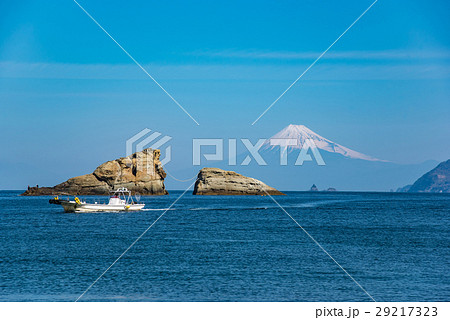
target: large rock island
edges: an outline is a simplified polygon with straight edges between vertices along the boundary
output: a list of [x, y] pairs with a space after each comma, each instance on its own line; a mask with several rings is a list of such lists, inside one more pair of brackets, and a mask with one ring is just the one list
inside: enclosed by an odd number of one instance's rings
[[160, 150], [148, 148], [142, 151], [134, 153], [133, 155], [106, 162], [97, 167], [93, 173], [75, 177], [53, 187], [31, 187], [21, 195], [28, 196], [51, 195], [107, 195], [112, 191], [118, 188], [123, 187], [127, 188], [134, 193], [138, 193], [142, 195], [164, 195], [169, 193], [165, 190], [164, 179], [166, 175], [160, 161]]
[[419, 192], [442, 193], [450, 193], [450, 159], [441, 163], [436, 167], [422, 176], [409, 188], [408, 192]]
[[216, 168], [204, 168], [199, 172], [193, 193], [195, 195], [267, 195], [267, 193], [271, 195], [284, 195], [283, 193], [271, 187], [256, 179], [244, 176], [232, 171], [227, 171]]

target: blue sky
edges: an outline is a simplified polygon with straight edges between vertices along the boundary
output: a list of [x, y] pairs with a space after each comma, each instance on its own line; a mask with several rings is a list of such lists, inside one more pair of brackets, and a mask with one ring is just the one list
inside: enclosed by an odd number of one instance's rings
[[221, 138], [268, 138], [289, 124], [303, 124], [325, 137], [351, 148], [376, 157], [404, 163], [415, 163], [429, 159], [444, 160], [449, 157], [450, 35], [448, 16], [450, 5], [448, 1], [381, 0], [254, 126], [249, 125], [374, 1], [169, 1], [78, 1], [84, 8], [198, 120], [200, 127], [180, 110], [72, 0], [0, 2], [0, 97], [1, 119], [0, 165], [11, 169], [2, 171], [1, 188], [22, 188], [28, 184], [54, 184], [72, 176], [90, 172], [101, 162], [125, 155], [125, 140], [146, 127], [171, 135], [174, 160], [169, 166], [175, 169], [191, 164], [191, 139], [195, 137]]

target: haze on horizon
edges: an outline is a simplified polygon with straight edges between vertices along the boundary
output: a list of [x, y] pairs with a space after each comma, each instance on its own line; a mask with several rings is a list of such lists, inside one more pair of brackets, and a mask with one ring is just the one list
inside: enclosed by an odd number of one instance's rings
[[254, 126], [249, 125], [374, 1], [343, 1], [261, 2], [256, 6], [253, 1], [209, 2], [108, 2], [79, 0], [80, 4], [178, 100], [201, 125], [198, 126], [144, 74], [116, 44], [88, 18], [73, 1], [7, 2], [0, 3], [0, 92], [1, 174], [0, 189], [24, 189], [28, 183], [52, 185], [71, 177], [90, 172], [102, 162], [124, 156], [126, 140], [146, 127], [172, 137], [173, 160], [167, 167], [173, 170], [191, 165], [192, 138], [269, 138], [290, 124], [304, 125], [321, 135], [354, 150], [377, 158], [403, 163], [418, 163], [431, 159], [441, 161], [449, 159], [450, 30], [447, 16], [450, 8], [448, 1], [380, 1]]

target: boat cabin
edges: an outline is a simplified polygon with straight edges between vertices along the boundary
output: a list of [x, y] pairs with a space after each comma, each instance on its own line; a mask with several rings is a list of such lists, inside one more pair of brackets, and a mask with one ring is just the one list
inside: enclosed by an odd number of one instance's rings
[[110, 198], [109, 201], [109, 205], [124, 205], [129, 203], [133, 203], [133, 201], [131, 195], [131, 190], [130, 192], [127, 188], [121, 187], [123, 188], [118, 188]]

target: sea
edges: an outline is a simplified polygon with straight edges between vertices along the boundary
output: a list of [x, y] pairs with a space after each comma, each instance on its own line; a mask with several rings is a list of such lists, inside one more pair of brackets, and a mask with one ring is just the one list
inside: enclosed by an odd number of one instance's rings
[[[79, 213], [64, 213], [62, 207], [49, 204], [50, 197], [20, 197], [21, 191], [0, 191], [0, 301], [374, 301], [450, 301], [450, 194], [367, 193], [363, 192], [286, 192], [286, 196], [194, 196], [189, 191], [180, 198], [182, 191], [171, 191], [169, 196], [140, 197], [146, 206], [141, 212]], [[82, 197], [91, 201], [102, 197]]]

